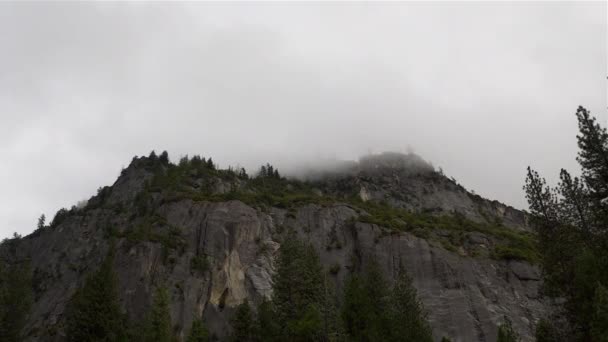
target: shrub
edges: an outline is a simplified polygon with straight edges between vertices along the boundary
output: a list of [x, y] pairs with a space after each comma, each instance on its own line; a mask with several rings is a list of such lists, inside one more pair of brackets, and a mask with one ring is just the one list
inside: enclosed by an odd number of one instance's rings
[[206, 273], [209, 269], [209, 263], [206, 256], [204, 255], [199, 255], [192, 257], [192, 258], [190, 262], [190, 267], [191, 273], [197, 272], [202, 275]]
[[339, 263], [335, 263], [330, 267], [329, 272], [330, 274], [334, 275], [338, 274], [341, 268], [340, 264]]

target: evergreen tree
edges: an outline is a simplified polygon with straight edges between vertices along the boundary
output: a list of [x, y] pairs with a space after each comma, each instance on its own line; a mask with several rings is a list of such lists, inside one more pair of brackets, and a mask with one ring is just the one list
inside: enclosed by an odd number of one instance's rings
[[370, 301], [368, 308], [371, 310], [370, 323], [371, 321], [371, 329], [369, 329], [369, 336], [372, 341], [384, 340], [388, 335], [390, 324], [388, 312], [387, 308], [390, 308], [390, 290], [389, 285], [379, 265], [376, 260], [372, 260], [369, 264], [364, 278], [365, 282], [364, 286], [366, 295], [367, 295]]
[[369, 300], [366, 296], [362, 280], [359, 275], [353, 274], [346, 281], [344, 292], [344, 303], [342, 309], [342, 318], [345, 325], [346, 332], [353, 341], [365, 341], [367, 326], [369, 322], [367, 317], [369, 310]]
[[190, 332], [185, 342], [209, 342], [209, 335], [208, 331], [201, 320], [197, 319], [193, 319], [191, 327]]
[[239, 305], [232, 320], [233, 334], [232, 340], [239, 341], [338, 341], [340, 337], [339, 326], [339, 318], [336, 314], [335, 303], [336, 298], [331, 289], [324, 283], [323, 270], [316, 252], [312, 246], [301, 241], [295, 237], [295, 233], [290, 232], [281, 245], [274, 282], [273, 296], [271, 301], [264, 300], [257, 308], [257, 319], [253, 318], [252, 310], [247, 302]]
[[168, 153], [166, 150], [160, 154], [159, 159], [160, 163], [166, 166], [170, 165], [169, 164], [169, 158]]
[[589, 218], [591, 213], [588, 200], [588, 190], [578, 177], [571, 178], [571, 176], [566, 170], [562, 169], [560, 172], [560, 182], [557, 189], [562, 199], [560, 203], [558, 212], [560, 215], [559, 220], [562, 222], [572, 226], [580, 227], [584, 232], [588, 232], [590, 228]]
[[207, 160], [206, 165], [208, 169], [215, 170], [216, 166], [212, 160], [212, 159], [210, 156]]
[[258, 306], [257, 312], [256, 329], [256, 337], [258, 341], [267, 341], [269, 342], [277, 340], [278, 333], [280, 329], [276, 321], [274, 312], [273, 307], [271, 302], [265, 299]]
[[38, 230], [43, 229], [45, 225], [45, 222], [46, 218], [44, 214], [42, 214], [39, 218], [38, 220], [37, 227]]
[[537, 220], [537, 223], [542, 223], [543, 226], [553, 226], [557, 220], [556, 211], [556, 196], [550, 188], [546, 184], [546, 180], [540, 177], [539, 174], [528, 166], [526, 182], [524, 189], [526, 192], [526, 196], [531, 210]]
[[426, 318], [427, 316], [423, 308], [422, 303], [418, 300], [416, 289], [412, 286], [412, 281], [405, 269], [401, 268], [397, 279], [391, 291], [390, 300], [390, 308], [389, 312], [391, 325], [390, 329], [392, 341], [404, 341], [431, 342], [433, 341], [431, 328]]
[[149, 313], [147, 320], [145, 336], [146, 336], [146, 342], [169, 342], [172, 340], [171, 319], [169, 308], [170, 300], [166, 289], [162, 287], [158, 287], [154, 296], [152, 307]]
[[305, 307], [300, 317], [296, 320], [288, 322], [287, 331], [287, 336], [289, 336], [293, 339], [300, 341], [321, 341], [326, 340], [322, 330], [323, 323], [323, 319], [318, 305], [310, 304]]
[[[203, 165], [203, 161], [199, 155], [195, 155], [191, 158], [190, 163], [193, 167], [198, 168]], [[206, 165], [206, 162], [205, 163]]]
[[[277, 262], [277, 270], [274, 280], [273, 304], [277, 311], [277, 319], [284, 330], [289, 330], [293, 323], [302, 318], [311, 305], [318, 304], [321, 300], [323, 292], [322, 285], [322, 269], [317, 255], [312, 246], [306, 245], [299, 240], [291, 233], [281, 245], [280, 252]], [[288, 335], [292, 333], [288, 331], [282, 331]]]
[[116, 275], [113, 270], [113, 254], [111, 250], [98, 271], [88, 277], [83, 286], [75, 292], [68, 306], [66, 320], [66, 336], [68, 341], [123, 341], [126, 337], [126, 320], [120, 308], [118, 297], [117, 280]]
[[608, 133], [596, 121], [585, 108], [579, 107], [576, 114], [579, 128], [578, 143], [579, 149], [578, 160], [582, 168], [582, 178], [573, 177], [565, 170], [560, 171], [560, 182], [557, 188], [551, 189], [537, 173], [529, 168], [525, 186], [526, 194], [529, 203], [534, 225], [538, 233], [538, 242], [544, 278], [543, 285], [546, 294], [566, 299], [563, 308], [569, 327], [560, 330], [560, 338], [575, 341], [599, 340], [597, 329], [593, 327], [597, 301], [595, 297], [608, 282], [608, 253], [605, 252], [608, 247]]
[[182, 168], [187, 168], [187, 167], [189, 164], [189, 159], [188, 155], [184, 155], [186, 156], [182, 156], [179, 161], [178, 166]]
[[540, 319], [536, 326], [535, 333], [536, 342], [560, 342], [560, 339], [556, 335], [555, 329], [551, 323], [544, 319]]
[[232, 320], [233, 333], [231, 339], [235, 342], [251, 342], [255, 340], [255, 325], [253, 317], [251, 307], [246, 299], [244, 302], [237, 306], [236, 312]]
[[347, 334], [352, 341], [392, 341], [399, 342], [418, 341], [422, 342], [433, 341], [431, 328], [426, 318], [426, 314], [409, 277], [402, 267], [392, 289], [388, 284], [377, 262], [372, 260], [366, 268], [363, 275], [353, 274], [347, 281], [344, 294], [344, 302], [342, 310], [342, 314]]
[[[57, 227], [60, 224], [69, 216], [69, 212], [66, 208], [62, 208], [58, 210], [53, 219], [51, 222], [50, 227], [53, 228]], [[98, 189], [98, 195], [104, 196], [103, 191], [102, 189], [101, 193], [101, 195], [99, 190]]]
[[266, 166], [262, 165], [259, 172], [258, 176], [263, 178], [267, 176], [267, 170]]
[[497, 340], [497, 342], [519, 342], [520, 340], [519, 336], [518, 335], [513, 329], [511, 321], [506, 317], [505, 318], [505, 323], [499, 326]]
[[388, 312], [389, 308], [389, 298], [390, 290], [383, 274], [379, 266], [376, 261], [372, 260], [366, 268], [363, 276], [354, 273], [347, 281], [344, 296], [344, 302], [342, 310], [342, 317], [344, 321], [346, 332], [353, 341], [377, 341], [389, 339], [389, 334], [390, 324]]
[[602, 128], [590, 114], [591, 113], [580, 105], [576, 113], [580, 133], [577, 137], [579, 149], [579, 153], [577, 159], [581, 165], [583, 172], [583, 178], [590, 191], [590, 199], [595, 213], [600, 222], [605, 221], [608, 207], [607, 198], [608, 200], [608, 134], [605, 128]]
[[272, 301], [273, 311], [275, 315], [276, 324], [278, 328], [277, 335], [278, 340], [293, 339], [304, 341], [328, 340], [330, 335], [336, 335], [335, 331], [329, 331], [325, 324], [332, 320], [328, 315], [330, 310], [326, 310], [326, 293], [324, 284], [323, 269], [320, 263], [318, 255], [312, 246], [304, 243], [297, 239], [294, 233], [290, 233], [281, 245], [280, 252], [277, 262], [277, 271], [274, 277], [274, 289]]
[[148, 157], [152, 162], [156, 162], [158, 160], [158, 156], [156, 154], [154, 150], [152, 150]]
[[320, 311], [323, 320], [322, 325], [322, 335], [325, 341], [343, 341], [345, 336], [344, 337], [343, 325], [339, 314], [337, 297], [333, 286], [326, 277], [324, 281], [324, 291], [323, 300], [321, 304]]
[[0, 341], [13, 342], [22, 341], [22, 331], [25, 325], [27, 315], [30, 309], [32, 302], [32, 280], [31, 269], [28, 262], [12, 265], [7, 264], [0, 260]]
[[593, 304], [593, 313], [591, 325], [592, 335], [594, 339], [594, 342], [608, 342], [608, 291], [605, 287], [600, 284], [596, 288]]

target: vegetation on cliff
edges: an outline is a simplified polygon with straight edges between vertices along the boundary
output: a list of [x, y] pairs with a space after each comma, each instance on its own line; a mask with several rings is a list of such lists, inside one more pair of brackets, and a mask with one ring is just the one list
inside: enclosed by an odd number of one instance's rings
[[[426, 319], [426, 313], [418, 299], [407, 272], [402, 268], [395, 283], [391, 286], [374, 261], [364, 271], [352, 273], [341, 298], [336, 298], [331, 286], [323, 272], [317, 253], [311, 246], [289, 235], [281, 246], [272, 300], [261, 302], [257, 309], [257, 319], [254, 319], [254, 314], [247, 301], [239, 305], [232, 321], [234, 341], [388, 341], [432, 341], [431, 329]], [[337, 306], [341, 302], [341, 311]]]
[[608, 134], [605, 128], [601, 127], [585, 108], [579, 107], [576, 113], [579, 129], [578, 141], [579, 151], [577, 159], [582, 169], [581, 177], [573, 177], [563, 168], [560, 173], [560, 182], [556, 188], [550, 188], [535, 170], [528, 168], [525, 189], [538, 233], [539, 248], [544, 275], [544, 290], [547, 295], [565, 299], [562, 310], [538, 326], [537, 336], [540, 341], [608, 341], [608, 293], [605, 289], [608, 285], [608, 204]]
[[[249, 176], [243, 169], [236, 171], [232, 168], [222, 170], [210, 165], [204, 157], [195, 156], [191, 158], [183, 157], [178, 164], [160, 162], [152, 153], [146, 160], [148, 166], [155, 174], [136, 198], [137, 211], [146, 217], [153, 216], [154, 208], [166, 203], [184, 200], [219, 202], [237, 200], [262, 210], [267, 210], [271, 207], [285, 209], [291, 212], [304, 205], [313, 204], [325, 206], [343, 203], [351, 206], [359, 212], [358, 221], [378, 225], [390, 232], [409, 232], [426, 239], [436, 240], [445, 248], [455, 252], [461, 244], [465, 234], [471, 232], [479, 232], [492, 238], [493, 246], [488, 256], [496, 259], [509, 260], [522, 260], [532, 263], [538, 262], [538, 253], [536, 249], [535, 234], [527, 231], [510, 229], [504, 226], [500, 219], [488, 217], [484, 222], [475, 221], [458, 212], [444, 213], [438, 214], [431, 211], [420, 210], [415, 211], [393, 206], [383, 201], [365, 201], [360, 198], [356, 189], [350, 189], [351, 185], [345, 186], [342, 192], [333, 192], [323, 188], [323, 183], [314, 182], [282, 177], [277, 169], [269, 164], [262, 166], [256, 176]], [[124, 234], [134, 234], [133, 238], [146, 239], [151, 241], [164, 240], [163, 236], [147, 235], [140, 225], [136, 230]], [[436, 231], [449, 231], [449, 238], [437, 237]], [[143, 222], [143, 227], [150, 226], [149, 222], [161, 218], [148, 218], [148, 223]], [[425, 168], [425, 172], [435, 172]]]
[[[32, 275], [31, 268], [28, 261], [24, 261], [14, 264], [9, 264], [0, 259], [0, 341], [17, 342], [22, 340], [22, 331], [26, 322], [26, 318], [32, 303], [33, 298], [32, 293]], [[14, 244], [18, 242], [19, 237], [15, 236], [13, 239], [3, 242], [9, 244]]]
[[[117, 197], [114, 187], [103, 187], [87, 203], [58, 211], [48, 226], [41, 216], [37, 231], [28, 238], [56, 230], [63, 224], [83, 219], [89, 213], [103, 212], [109, 218], [99, 227], [108, 243], [117, 239], [125, 250], [146, 241], [162, 246], [162, 262], [170, 265], [187, 251], [186, 232], [182, 228], [172, 225], [162, 213], [162, 209], [181, 201], [208, 202], [240, 201], [262, 212], [280, 211], [293, 218], [304, 205], [346, 206], [357, 215], [345, 223], [375, 225], [374, 230], [384, 235], [407, 232], [427, 240], [433, 245], [469, 257], [489, 257], [502, 260], [521, 260], [533, 263], [539, 260], [535, 234], [506, 227], [498, 217], [489, 216], [483, 220], [474, 220], [462, 213], [406, 209], [389, 202], [363, 199], [350, 180], [331, 180], [337, 183], [329, 187], [318, 181], [305, 181], [283, 177], [275, 167], [269, 164], [262, 166], [257, 174], [251, 176], [243, 169], [221, 169], [210, 159], [198, 156], [181, 158], [177, 164], [171, 163], [166, 152], [157, 155], [153, 152], [147, 157], [135, 158], [131, 166], [123, 171], [120, 181], [132, 177], [130, 172], [136, 172], [143, 185], [123, 198]], [[330, 279], [343, 270], [340, 264], [322, 265], [314, 248], [289, 234], [278, 233], [282, 239], [272, 298], [261, 303], [245, 302], [238, 307], [232, 321], [233, 331], [232, 339], [238, 341], [281, 341], [289, 339], [305, 341], [426, 341], [431, 339], [431, 330], [406, 270], [400, 269], [395, 283], [390, 283], [373, 263], [361, 269], [348, 269], [346, 287], [338, 296]], [[205, 341], [213, 339], [198, 313], [190, 328], [172, 327], [169, 306], [172, 297], [158, 284], [153, 284], [147, 315], [130, 321], [118, 301], [116, 273], [112, 270], [113, 256], [111, 252], [98, 269], [88, 275], [69, 302], [63, 322], [53, 328], [53, 335], [64, 328], [68, 339], [82, 341], [169, 341], [175, 339], [175, 328], [189, 341]], [[26, 299], [17, 305], [14, 299], [20, 296], [27, 299], [25, 292], [19, 292], [12, 288], [18, 286], [31, 292], [32, 282], [26, 261], [13, 259], [0, 266], [0, 336], [9, 341], [18, 341], [29, 306]], [[203, 278], [209, 276], [214, 261], [198, 253], [187, 257], [190, 275]], [[481, 251], [463, 249], [467, 235], [476, 232], [488, 238], [488, 245]], [[446, 177], [425, 166], [417, 172], [431, 173], [424, 181], [435, 181]], [[3, 250], [15, 249], [20, 239], [3, 243]], [[340, 241], [335, 237], [326, 248], [341, 248]], [[13, 315], [6, 314], [6, 308], [12, 308]], [[605, 296], [600, 292], [598, 296], [600, 303]], [[20, 271], [21, 276], [6, 276]], [[119, 220], [120, 224], [113, 224], [112, 218]], [[21, 281], [28, 286], [14, 285]], [[261, 244], [259, 254], [267, 245]]]
[[378, 265], [373, 260], [363, 272], [352, 274], [348, 279], [344, 293], [342, 312], [345, 328], [349, 340], [356, 341], [433, 341], [430, 327], [426, 319], [426, 313], [418, 299], [410, 278], [405, 269], [401, 268], [395, 282], [392, 286], [387, 282]]

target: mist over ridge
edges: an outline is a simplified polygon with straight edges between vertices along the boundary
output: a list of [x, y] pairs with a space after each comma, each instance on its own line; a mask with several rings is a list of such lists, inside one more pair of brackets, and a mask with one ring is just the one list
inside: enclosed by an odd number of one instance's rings
[[[429, 172], [435, 170], [432, 164], [413, 152], [406, 153], [385, 151], [385, 152], [363, 154], [354, 160], [331, 159], [327, 158], [312, 159], [304, 161], [298, 161], [291, 163], [278, 161], [276, 165], [283, 175], [303, 180], [310, 180], [315, 181], [327, 177], [339, 177], [343, 175], [351, 175], [360, 172], [380, 172], [384, 169], [399, 170], [405, 172]], [[252, 169], [253, 173], [257, 172], [257, 169]]]
[[268, 161], [288, 173], [299, 174], [318, 165], [336, 168], [333, 159], [355, 161], [367, 151], [406, 151], [409, 143], [420, 156], [484, 197], [497, 199], [522, 209], [527, 207], [522, 189], [525, 167], [534, 162], [554, 183], [559, 175], [550, 171], [564, 167], [575, 171], [576, 144], [569, 138], [576, 135], [573, 112], [578, 104], [586, 104], [602, 122], [606, 120], [606, 24], [604, 3], [498, 4], [465, 3], [293, 4], [270, 3], [241, 6], [235, 3], [0, 3], [0, 31], [10, 33], [0, 37], [3, 50], [10, 52], [0, 57], [1, 154], [6, 166], [0, 169], [1, 200], [12, 205], [0, 207], [1, 236], [32, 232], [41, 213], [49, 215], [64, 206], [92, 195], [99, 186], [111, 184], [133, 155], [166, 149], [173, 156], [199, 154], [213, 157], [221, 166], [240, 164], [251, 171]]

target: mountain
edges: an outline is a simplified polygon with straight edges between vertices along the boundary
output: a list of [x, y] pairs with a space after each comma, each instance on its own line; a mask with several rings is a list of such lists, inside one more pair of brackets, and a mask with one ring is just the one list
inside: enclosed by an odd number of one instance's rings
[[101, 188], [85, 205], [60, 210], [50, 224], [25, 237], [0, 244], [0, 258], [11, 265], [28, 259], [31, 268], [34, 300], [23, 332], [29, 341], [63, 341], [66, 305], [88, 275], [99, 268], [112, 244], [114, 249], [113, 266], [117, 274], [120, 305], [132, 321], [144, 317], [151, 305], [155, 288], [162, 285], [168, 289], [173, 330], [181, 339], [187, 334], [193, 319], [202, 317], [213, 336], [221, 339], [228, 335], [236, 306], [246, 300], [257, 303], [270, 296], [276, 256], [286, 232], [292, 230], [303, 240], [313, 245], [338, 293], [343, 290], [345, 278], [373, 260], [377, 261], [387, 277], [392, 280], [401, 264], [408, 271], [424, 305], [436, 340], [446, 335], [453, 341], [495, 341], [499, 325], [508, 317], [524, 341], [532, 341], [535, 322], [549, 310], [549, 306], [539, 295], [540, 278], [534, 241], [524, 212], [473, 194], [414, 154], [387, 153], [363, 157], [359, 162], [343, 164], [325, 171], [305, 170], [303, 180], [282, 177], [271, 165], [264, 166], [256, 177], [251, 177], [243, 170], [218, 170], [209, 158], [184, 158], [174, 165], [165, 154], [134, 158], [112, 186]]

